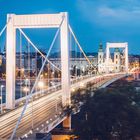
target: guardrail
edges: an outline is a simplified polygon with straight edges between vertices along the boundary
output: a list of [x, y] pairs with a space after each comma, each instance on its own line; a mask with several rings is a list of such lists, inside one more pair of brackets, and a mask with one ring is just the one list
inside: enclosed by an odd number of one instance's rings
[[[90, 78], [89, 80], [94, 80], [96, 79], [105, 77], [110, 76], [118, 75], [127, 74], [123, 72], [121, 73], [114, 73], [99, 75], [101, 74], [94, 75], [96, 74], [91, 74], [84, 76], [78, 77], [74, 79], [72, 79], [70, 80], [72, 88], [75, 83], [79, 83], [80, 85], [80, 81], [82, 84], [83, 80]], [[33, 93], [33, 98], [34, 100], [45, 95], [47, 95], [51, 93], [56, 91], [61, 90], [61, 86], [62, 88], [61, 84], [60, 84], [47, 88], [45, 91], [44, 89]], [[26, 99], [29, 95], [26, 96], [21, 98], [20, 98], [16, 100], [15, 101], [15, 105], [16, 107], [20, 105], [19, 104], [26, 101]], [[3, 106], [3, 109], [6, 105], [6, 104], [5, 102], [2, 106]]]

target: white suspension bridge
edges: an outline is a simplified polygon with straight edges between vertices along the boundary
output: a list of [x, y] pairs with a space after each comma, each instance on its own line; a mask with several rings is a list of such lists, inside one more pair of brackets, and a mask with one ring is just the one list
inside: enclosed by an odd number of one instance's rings
[[[10, 139], [10, 140], [23, 138], [24, 139], [28, 139], [33, 133], [42, 132], [48, 133], [49, 132], [62, 122], [64, 127], [71, 128], [71, 119], [67, 115], [64, 108], [71, 105], [71, 94], [77, 89], [82, 88], [86, 88], [88, 83], [92, 83], [97, 88], [105, 87], [113, 82], [130, 74], [128, 70], [128, 47], [126, 43], [118, 43], [114, 44], [112, 43], [108, 44], [106, 58], [109, 62], [109, 48], [119, 47], [121, 48], [125, 48], [125, 71], [117, 73], [109, 73], [108, 68], [108, 63], [107, 63], [106, 67], [107, 67], [106, 73], [100, 74], [97, 70], [97, 66], [94, 66], [93, 64], [86, 55], [76, 37], [70, 25], [69, 24], [68, 13], [64, 12], [63, 13], [53, 14], [43, 14], [27, 15], [23, 15], [7, 14], [7, 23], [0, 33], [0, 38], [6, 30], [6, 102], [2, 102], [2, 95], [1, 98], [1, 103], [3, 103], [1, 107], [0, 122], [0, 139]], [[39, 72], [36, 72], [36, 75], [31, 82], [30, 73], [22, 78], [20, 72], [20, 82], [25, 81], [25, 87], [18, 87], [21, 95], [19, 99], [16, 99], [17, 89], [16, 66], [16, 42], [19, 40], [16, 40], [16, 31], [18, 30], [20, 34], [20, 41], [19, 45], [20, 53], [23, 51], [22, 44], [22, 38], [23, 36], [28, 45], [28, 49], [31, 48], [42, 57], [43, 62]], [[24, 31], [25, 28], [57, 28], [57, 31], [47, 52], [46, 55], [34, 44]], [[79, 58], [84, 57], [87, 62], [88, 62], [87, 73], [85, 73], [80, 69], [79, 73], [76, 68], [73, 75], [71, 74], [70, 67], [71, 60], [70, 58], [73, 45], [80, 53]], [[49, 58], [52, 51], [55, 43], [60, 34], [60, 53], [61, 67], [57, 67]], [[44, 79], [43, 75], [46, 67], [47, 67], [47, 75]], [[28, 56], [28, 71], [30, 68], [30, 56]], [[54, 76], [55, 71], [60, 74], [57, 78]], [[22, 96], [22, 91], [26, 92], [26, 96]], [[23, 70], [21, 63], [18, 69]], [[49, 76], [53, 74], [54, 77]], [[49, 82], [55, 83], [54, 85]], [[1, 92], [3, 87], [1, 86]], [[56, 83], [56, 79], [58, 80]]]

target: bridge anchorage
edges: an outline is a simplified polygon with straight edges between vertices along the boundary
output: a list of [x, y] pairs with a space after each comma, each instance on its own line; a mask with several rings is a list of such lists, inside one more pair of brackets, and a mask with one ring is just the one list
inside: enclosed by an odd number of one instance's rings
[[[106, 51], [106, 59], [104, 64], [105, 71], [100, 70], [101, 64], [99, 59], [103, 57], [100, 52], [98, 55], [98, 61], [95, 65], [90, 58], [86, 55], [76, 37], [69, 23], [68, 13], [62, 12], [63, 13], [51, 14], [20, 15], [10, 14], [7, 15], [7, 23], [0, 33], [0, 37], [1, 37], [6, 28], [6, 103], [3, 103], [2, 107], [3, 111], [0, 116], [0, 139], [9, 139], [11, 140], [21, 138], [26, 139], [34, 137], [33, 133], [48, 133], [52, 130], [58, 125], [62, 122], [65, 128], [71, 129], [71, 117], [65, 113], [64, 109], [71, 106], [71, 93], [80, 88], [86, 88], [87, 83], [94, 83], [97, 88], [103, 88], [107, 86], [116, 80], [117, 80], [128, 75], [128, 43], [108, 43]], [[29, 28], [57, 28], [56, 33], [48, 50], [44, 53], [34, 44], [24, 31], [24, 30]], [[124, 47], [125, 49], [125, 71], [116, 71], [110, 72], [109, 58], [109, 48], [113, 47], [121, 48]], [[32, 78], [31, 75], [31, 52], [28, 51], [32, 49], [31, 48], [35, 50], [33, 54], [37, 57], [34, 58], [33, 65], [38, 60], [38, 54], [42, 61], [40, 68], [37, 71], [37, 67], [33, 68], [34, 70]], [[59, 36], [60, 41], [60, 57], [54, 58], [50, 57], [52, 50]], [[21, 53], [23, 48], [22, 47], [23, 43], [22, 40], [23, 36], [27, 43], [27, 53]], [[20, 53], [19, 57], [20, 61], [19, 66], [17, 60], [17, 54], [16, 50], [18, 45], [15, 42], [20, 41], [19, 45]], [[19, 40], [16, 38], [18, 30], [19, 32]], [[18, 99], [16, 97], [20, 93], [21, 95]], [[24, 67], [27, 60], [27, 66], [25, 69]], [[23, 97], [22, 95], [23, 91], [26, 93]], [[24, 64], [21, 63], [24, 59]], [[17, 68], [19, 73], [17, 75]]]

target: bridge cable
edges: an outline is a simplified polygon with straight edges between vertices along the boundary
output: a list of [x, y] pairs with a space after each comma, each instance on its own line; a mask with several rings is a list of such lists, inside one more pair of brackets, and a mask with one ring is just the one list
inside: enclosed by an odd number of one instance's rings
[[[27, 96], [25, 105], [24, 106], [20, 116], [18, 119], [18, 120], [12, 134], [10, 138], [10, 140], [13, 140], [14, 137], [17, 129], [25, 112], [30, 99], [32, 97], [33, 93], [34, 90], [36, 86], [41, 74], [46, 62], [48, 61], [48, 57], [46, 56], [42, 66], [37, 77], [34, 85], [32, 89], [31, 90], [30, 94]], [[62, 20], [59, 26], [58, 30], [60, 30], [60, 28], [63, 22], [65, 17], [63, 16]], [[51, 44], [50, 48], [53, 46], [55, 42], [56, 36], [55, 36]], [[20, 28], [18, 29], [22, 31]]]
[[0, 33], [0, 37], [6, 29], [7, 27], [7, 23], [3, 28]]
[[89, 59], [86, 55], [82, 48], [75, 35], [70, 25], [69, 24], [69, 29], [74, 38], [74, 39], [78, 46], [81, 51], [86, 59], [90, 65], [92, 65], [91, 61]]
[[[28, 41], [29, 43], [30, 41], [30, 43], [40, 55], [44, 58], [46, 58], [46, 57], [34, 44], [27, 36], [23, 31], [22, 29], [18, 28], [19, 30]], [[52, 45], [51, 45], [49, 50], [47, 54], [47, 62], [49, 63], [58, 70], [61, 71], [61, 70], [52, 63], [48, 58], [50, 52], [52, 48]], [[55, 35], [54, 39], [52, 43], [54, 43], [56, 39], [59, 32], [59, 30], [58, 30]]]
[[[69, 29], [71, 33], [74, 38], [74, 39], [76, 42], [79, 48], [83, 54], [85, 58], [92, 67], [93, 68], [98, 68], [96, 67], [100, 64], [99, 63], [95, 66], [93, 66], [92, 62], [91, 62], [83, 50], [75, 35], [70, 25], [69, 24]], [[101, 75], [103, 74], [99, 73], [98, 69], [97, 71], [99, 75]]]
[[[93, 66], [92, 62], [91, 62], [85, 53], [82, 48], [75, 35], [70, 25], [69, 24], [69, 29], [71, 33], [74, 38], [74, 39], [77, 44], [79, 48], [83, 54], [85, 58], [92, 67], [92, 68], [96, 68], [97, 67]], [[99, 71], [98, 73], [100, 74]], [[98, 65], [98, 64], [97, 63], [97, 65]]]

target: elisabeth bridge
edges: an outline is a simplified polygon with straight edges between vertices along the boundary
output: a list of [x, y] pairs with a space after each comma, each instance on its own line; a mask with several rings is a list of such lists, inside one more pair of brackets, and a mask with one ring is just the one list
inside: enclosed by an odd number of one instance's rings
[[[2, 29], [0, 33], [0, 38], [5, 32], [6, 50], [6, 86], [1, 85], [1, 104], [0, 125], [0, 140], [31, 139], [32, 135], [36, 133], [48, 133], [61, 123], [62, 123], [64, 128], [71, 129], [71, 117], [66, 113], [66, 108], [72, 105], [72, 94], [76, 94], [76, 90], [80, 88], [85, 90], [90, 82], [93, 85], [95, 89], [100, 88], [104, 88], [115, 81], [122, 78], [133, 74], [138, 78], [139, 67], [134, 68], [130, 70], [128, 64], [128, 43], [108, 43], [106, 51], [106, 72], [102, 73], [98, 72], [98, 64], [93, 66], [93, 64], [86, 55], [82, 47], [78, 41], [74, 32], [69, 24], [69, 20], [68, 13], [62, 12], [63, 13], [51, 14], [45, 14], [23, 15], [7, 14], [7, 22], [3, 29]], [[42, 58], [42, 62], [43, 62], [41, 67], [34, 77], [29, 77], [29, 73], [25, 76], [21, 76], [24, 69], [21, 65], [18, 68], [20, 72], [20, 78], [17, 78], [16, 73], [17, 69], [16, 64], [16, 53], [17, 49], [23, 52], [22, 47], [23, 43], [22, 38], [25, 40], [28, 45], [28, 48], [32, 49], [39, 54]], [[42, 53], [38, 46], [33, 43], [29, 37], [24, 31], [24, 29], [28, 29], [30, 28], [32, 29], [37, 28], [53, 28], [57, 29], [54, 37], [46, 54]], [[119, 48], [124, 49], [125, 62], [124, 63], [124, 70], [119, 72], [109, 72], [109, 62], [110, 53], [109, 49], [115, 47]], [[81, 70], [77, 70], [77, 66], [72, 73], [70, 67], [71, 59], [70, 59], [72, 47], [76, 48], [79, 52], [79, 59], [83, 56], [88, 63], [85, 71]], [[52, 62], [48, 59], [58, 38], [59, 40], [61, 67], [59, 68]], [[2, 97], [4, 97], [2, 91], [5, 87], [5, 101], [3, 101]], [[18, 94], [22, 95], [18, 98], [15, 98]], [[17, 32], [19, 32], [19, 37], [17, 37]], [[26, 93], [23, 97], [22, 92]], [[43, 73], [46, 69], [47, 73]], [[18, 40], [20, 45], [17, 45]], [[22, 84], [18, 85], [18, 83], [24, 83]], [[55, 76], [57, 72], [57, 77]], [[16, 46], [20, 46], [19, 48]], [[30, 67], [30, 60], [29, 65]]]

